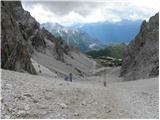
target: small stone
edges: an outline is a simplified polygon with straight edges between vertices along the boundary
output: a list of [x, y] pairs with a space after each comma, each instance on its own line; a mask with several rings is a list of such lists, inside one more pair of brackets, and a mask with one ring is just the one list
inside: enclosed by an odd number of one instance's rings
[[60, 107], [63, 109], [68, 107], [66, 104], [62, 103], [58, 105], [62, 106]]
[[47, 111], [44, 111], [40, 114], [46, 115], [47, 113]]
[[102, 106], [105, 108], [107, 108], [107, 105]]
[[49, 100], [53, 98], [50, 96], [47, 96], [43, 97], [47, 100]]
[[5, 102], [4, 101], [3, 97], [2, 99], [1, 97], [1, 103]]
[[112, 110], [108, 110], [107, 113], [110, 113], [111, 111]]
[[96, 101], [93, 99], [92, 99], [87, 103], [91, 104]]
[[16, 99], [21, 100], [25, 100], [25, 98], [24, 97], [19, 95], [20, 96], [16, 96]]
[[33, 103], [38, 103], [38, 100], [34, 99], [33, 98]]
[[30, 106], [28, 105], [26, 105], [25, 108], [26, 111], [30, 110]]
[[17, 115], [21, 115], [27, 113], [25, 111], [21, 110], [22, 111], [18, 111]]
[[47, 109], [48, 107], [44, 105], [39, 105], [39, 107], [37, 108], [42, 109]]
[[27, 93], [23, 95], [27, 97], [31, 97], [33, 96]]
[[87, 103], [86, 102], [82, 102], [81, 105], [86, 106], [87, 106]]
[[79, 116], [79, 113], [74, 113], [74, 116]]
[[6, 84], [5, 88], [7, 89], [11, 89], [12, 87], [12, 85], [10, 84]]
[[60, 114], [56, 114], [56, 117], [60, 117], [62, 115]]

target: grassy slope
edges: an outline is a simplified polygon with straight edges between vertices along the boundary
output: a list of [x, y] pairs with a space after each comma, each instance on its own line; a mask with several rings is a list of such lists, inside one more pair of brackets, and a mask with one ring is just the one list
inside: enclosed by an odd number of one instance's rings
[[[118, 60], [121, 59], [122, 59], [124, 50], [126, 47], [126, 45], [124, 44], [118, 44], [116, 45], [112, 45], [108, 46], [104, 49], [103, 49], [96, 51], [95, 50], [87, 52], [86, 54], [90, 56], [94, 59], [99, 63], [105, 66], [112, 65], [110, 66], [115, 65], [121, 65], [122, 60]], [[109, 58], [110, 56], [111, 58], [111, 59]]]

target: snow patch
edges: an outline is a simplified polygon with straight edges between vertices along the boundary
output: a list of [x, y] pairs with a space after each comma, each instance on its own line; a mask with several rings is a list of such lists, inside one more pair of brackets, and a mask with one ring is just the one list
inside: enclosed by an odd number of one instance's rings
[[89, 45], [89, 48], [92, 48], [96, 46], [98, 44], [95, 43], [93, 43]]

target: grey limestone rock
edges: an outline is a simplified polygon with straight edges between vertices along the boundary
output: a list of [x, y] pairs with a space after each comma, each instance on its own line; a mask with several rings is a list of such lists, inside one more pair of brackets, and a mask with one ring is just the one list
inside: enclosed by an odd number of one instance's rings
[[140, 31], [133, 41], [132, 39], [130, 44], [127, 47], [125, 51], [122, 65], [121, 72], [121, 77], [122, 75], [125, 79], [126, 80], [134, 80], [142, 78], [147, 78], [155, 76], [158, 76], [159, 72], [159, 13], [157, 13], [157, 14], [149, 19], [149, 22], [143, 21], [142, 25], [141, 26]]

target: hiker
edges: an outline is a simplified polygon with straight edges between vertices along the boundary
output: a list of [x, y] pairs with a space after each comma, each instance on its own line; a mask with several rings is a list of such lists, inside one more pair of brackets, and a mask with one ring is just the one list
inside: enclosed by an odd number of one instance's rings
[[40, 65], [38, 63], [39, 73], [43, 72], [40, 70]]
[[69, 79], [71, 83], [72, 81], [72, 77], [73, 77], [72, 73], [69, 73]]
[[104, 81], [104, 87], [106, 87], [106, 81]]
[[68, 76], [66, 74], [64, 77], [65, 82], [66, 81], [68, 81]]
[[107, 72], [108, 71], [104, 70], [104, 80], [103, 83], [105, 88], [106, 86], [106, 80], [107, 76], [106, 78]]

